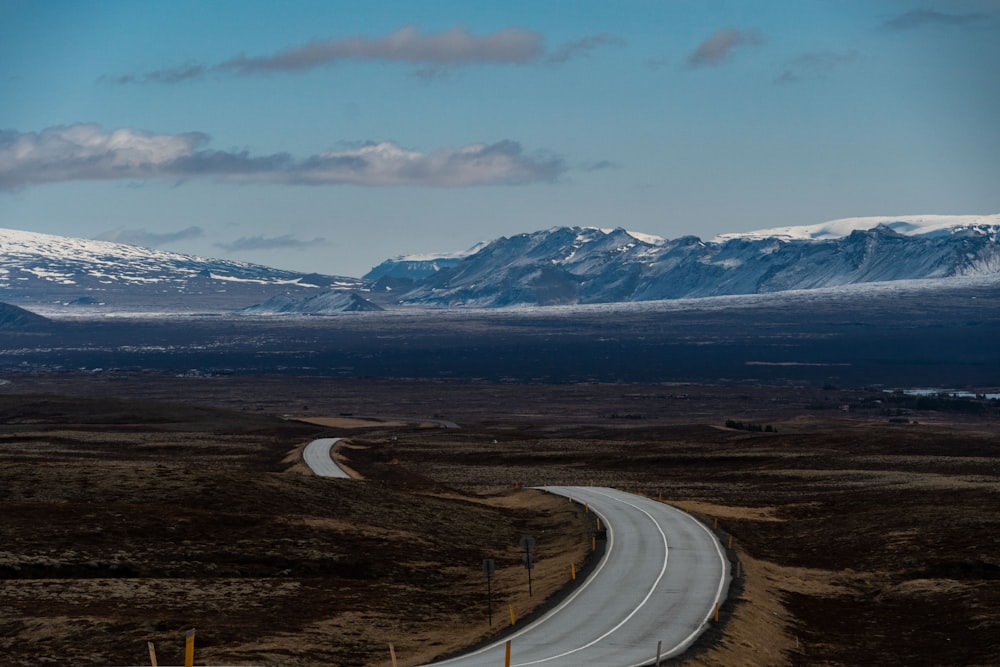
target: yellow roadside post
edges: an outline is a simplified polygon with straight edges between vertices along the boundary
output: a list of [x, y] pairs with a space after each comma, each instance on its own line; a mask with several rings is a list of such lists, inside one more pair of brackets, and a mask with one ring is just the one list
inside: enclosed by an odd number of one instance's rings
[[389, 642], [389, 647], [392, 667], [397, 667], [397, 660], [393, 644]]
[[507, 640], [505, 647], [505, 667], [510, 667], [511, 663], [511, 640]]
[[155, 651], [155, 647], [153, 642], [147, 642], [147, 645], [151, 663], [152, 667], [158, 667], [158, 664]]
[[509, 611], [511, 623], [512, 626], [516, 624], [516, 618], [512, 603], [509, 606]]
[[193, 667], [194, 659], [194, 647], [195, 629], [193, 628], [186, 633], [185, 659], [185, 667]]
[[571, 563], [571, 579], [575, 581], [576, 580], [575, 563]]

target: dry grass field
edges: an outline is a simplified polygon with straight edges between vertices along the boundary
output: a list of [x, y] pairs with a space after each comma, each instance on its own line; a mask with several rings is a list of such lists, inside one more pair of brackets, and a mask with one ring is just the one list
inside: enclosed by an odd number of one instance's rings
[[[482, 557], [498, 559], [496, 627], [511, 603], [522, 613], [568, 582], [569, 562], [582, 564], [589, 550], [591, 522], [575, 505], [521, 487], [550, 484], [607, 485], [666, 499], [714, 524], [726, 541], [731, 535], [740, 568], [719, 628], [713, 628], [680, 663], [688, 665], [991, 665], [1000, 653], [1000, 560], [994, 540], [1000, 529], [1000, 438], [997, 407], [987, 402], [921, 404], [867, 390], [606, 384], [549, 385], [263, 377], [187, 378], [146, 373], [84, 376], [68, 373], [19, 377], [0, 399], [0, 665], [147, 665], [146, 641], [155, 641], [163, 664], [179, 664], [185, 629], [197, 627], [198, 663], [265, 665], [388, 665], [388, 642], [394, 642], [402, 665], [412, 665], [482, 639], [487, 633]], [[297, 466], [296, 450], [311, 438], [333, 435], [350, 438], [340, 453], [366, 482], [313, 479]], [[539, 537], [536, 595], [529, 601], [516, 549], [520, 534]], [[454, 419], [462, 429], [443, 429], [423, 420]]]

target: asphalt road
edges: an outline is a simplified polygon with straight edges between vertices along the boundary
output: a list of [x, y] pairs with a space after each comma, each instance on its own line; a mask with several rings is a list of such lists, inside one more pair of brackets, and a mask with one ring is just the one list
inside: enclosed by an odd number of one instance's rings
[[[684, 511], [645, 497], [601, 487], [543, 487], [547, 491], [584, 503], [603, 521], [608, 540], [603, 559], [592, 574], [573, 593], [545, 615], [494, 644], [453, 659], [432, 663], [433, 667], [475, 667], [504, 665], [507, 639], [511, 641], [511, 667], [538, 665], [549, 667], [578, 667], [583, 664], [605, 667], [634, 667], [654, 664], [659, 642], [663, 659], [682, 653], [713, 622], [716, 605], [723, 601], [729, 582], [728, 562], [721, 545], [709, 529]], [[303, 460], [318, 476], [349, 477], [332, 459], [330, 452], [339, 437], [312, 441], [303, 452]]]
[[307, 466], [318, 476], [351, 479], [349, 475], [334, 462], [331, 449], [342, 438], [324, 438], [310, 442], [303, 451], [302, 457]]
[[461, 657], [434, 663], [435, 667], [478, 667], [486, 665], [504, 665], [506, 639], [511, 641], [511, 666], [578, 667], [582, 665], [600, 665], [604, 667], [627, 667], [654, 664], [658, 642], [662, 642], [662, 658], [682, 653], [713, 621], [716, 603], [721, 603], [729, 582], [728, 564], [722, 548], [712, 533], [687, 513], [654, 500], [608, 488], [588, 487], [545, 487], [549, 491], [589, 504], [608, 529], [608, 548], [597, 570], [566, 600], [537, 621], [501, 641]]

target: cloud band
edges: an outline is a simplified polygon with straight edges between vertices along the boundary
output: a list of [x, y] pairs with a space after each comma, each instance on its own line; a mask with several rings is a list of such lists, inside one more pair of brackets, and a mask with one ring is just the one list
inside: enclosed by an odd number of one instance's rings
[[39, 184], [80, 180], [173, 179], [213, 178], [230, 182], [329, 185], [458, 187], [488, 185], [510, 185], [555, 181], [565, 169], [562, 159], [551, 155], [525, 153], [519, 143], [509, 140], [422, 152], [403, 148], [392, 142], [366, 143], [356, 147], [332, 151], [297, 160], [285, 153], [257, 156], [242, 152], [208, 150], [209, 137], [203, 133], [157, 134], [128, 128], [106, 131], [94, 123], [50, 127], [34, 134], [0, 130], [0, 190], [12, 191]]
[[483, 35], [475, 35], [460, 25], [441, 32], [426, 32], [413, 25], [406, 25], [380, 37], [356, 36], [319, 39], [288, 47], [266, 56], [251, 56], [241, 53], [215, 65], [188, 62], [177, 66], [140, 73], [101, 77], [103, 81], [120, 84], [173, 84], [201, 78], [211, 73], [245, 75], [281, 72], [302, 72], [347, 61], [394, 62], [416, 65], [424, 75], [458, 67], [483, 64], [514, 65], [545, 62], [562, 63], [588, 54], [597, 48], [624, 44], [623, 40], [608, 34], [590, 35], [568, 43], [547, 54], [542, 33], [517, 27], [511, 27]]

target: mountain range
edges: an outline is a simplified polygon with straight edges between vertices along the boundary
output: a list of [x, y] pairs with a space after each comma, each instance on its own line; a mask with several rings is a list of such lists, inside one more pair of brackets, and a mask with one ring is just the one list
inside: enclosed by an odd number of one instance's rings
[[[764, 293], [915, 279], [942, 279], [960, 276], [1000, 275], [1000, 215], [983, 216], [911, 216], [900, 218], [853, 218], [805, 227], [791, 227], [723, 235], [706, 242], [693, 235], [670, 240], [620, 229], [561, 227], [494, 240], [447, 266], [407, 282], [406, 273], [393, 271], [392, 263], [384, 263], [365, 278], [373, 280], [373, 292], [391, 292], [399, 305], [500, 307], [504, 306], [607, 303]], [[398, 259], [410, 275], [419, 275], [419, 267], [411, 257]]]
[[462, 253], [398, 257], [381, 263], [360, 279], [280, 270], [254, 264], [204, 258], [114, 243], [0, 229], [0, 301], [35, 310], [173, 311], [242, 312], [249, 314], [325, 314], [396, 307], [485, 307], [592, 304], [766, 293], [917, 279], [946, 279], [964, 276], [1000, 276], [1000, 216], [913, 216], [843, 219], [810, 226], [776, 228], [721, 235], [706, 242], [692, 235], [671, 240], [621, 229], [561, 227], [495, 239]]
[[325, 290], [361, 290], [368, 284], [360, 279], [281, 270], [261, 265], [200, 257], [118, 243], [66, 237], [18, 230], [0, 229], [0, 301], [36, 310], [100, 308], [111, 311], [231, 311], [281, 294], [291, 297], [312, 295]]

